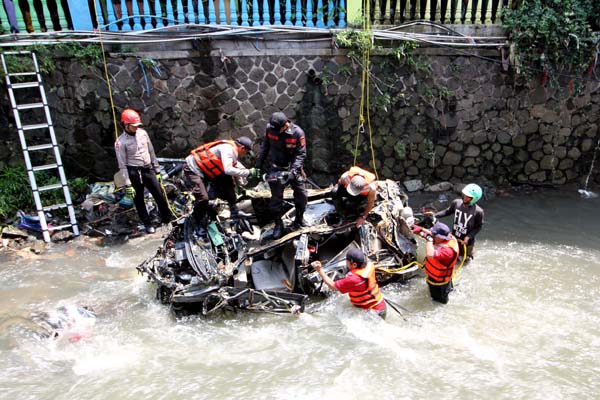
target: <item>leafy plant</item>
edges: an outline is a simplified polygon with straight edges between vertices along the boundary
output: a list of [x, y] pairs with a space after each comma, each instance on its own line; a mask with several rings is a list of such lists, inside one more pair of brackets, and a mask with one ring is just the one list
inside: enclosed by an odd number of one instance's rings
[[[18, 210], [24, 210], [29, 211], [35, 208], [32, 192], [27, 173], [24, 166], [9, 166], [0, 171], [0, 218], [5, 219], [14, 216]], [[68, 182], [72, 198], [75, 199], [84, 196], [88, 191], [88, 186], [86, 178], [74, 178]], [[42, 201], [44, 205], [63, 203], [64, 199], [62, 191], [56, 190], [41, 193]], [[45, 171], [36, 172], [36, 179], [38, 186], [42, 186], [59, 183], [58, 178], [45, 173]]]
[[[29, 47], [16, 47], [8, 49], [11, 51], [20, 51], [27, 50], [35, 53], [41, 74], [50, 75], [56, 70], [56, 59], [60, 57], [68, 58], [73, 62], [81, 65], [86, 68], [90, 68], [99, 65], [102, 60], [102, 51], [99, 45], [93, 44], [83, 45], [79, 43], [60, 43], [55, 45], [41, 45], [37, 44]], [[5, 55], [8, 71], [12, 73], [25, 72], [33, 71], [33, 62], [31, 57], [26, 55]], [[4, 80], [5, 72], [3, 69], [0, 73], [0, 77]]]
[[407, 151], [405, 143], [401, 141], [398, 141], [394, 146], [394, 151], [397, 159], [400, 160], [405, 160]]
[[572, 85], [572, 78], [577, 77], [589, 70], [594, 61], [595, 47], [599, 37], [593, 33], [589, 22], [598, 20], [600, 1], [596, 0], [530, 0], [523, 2], [516, 10], [504, 9], [503, 14], [503, 26], [509, 34], [518, 63], [517, 72], [525, 76], [540, 75], [542, 85], [549, 81], [554, 84], [571, 81], [568, 85]]

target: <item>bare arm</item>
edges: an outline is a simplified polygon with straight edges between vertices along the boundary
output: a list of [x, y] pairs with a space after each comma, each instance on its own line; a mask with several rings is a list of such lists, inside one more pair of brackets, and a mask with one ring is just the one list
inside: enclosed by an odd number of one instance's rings
[[323, 270], [322, 265], [320, 261], [314, 261], [311, 265], [319, 274], [321, 277], [324, 283], [334, 291], [338, 291], [333, 280], [328, 276], [327, 276]]

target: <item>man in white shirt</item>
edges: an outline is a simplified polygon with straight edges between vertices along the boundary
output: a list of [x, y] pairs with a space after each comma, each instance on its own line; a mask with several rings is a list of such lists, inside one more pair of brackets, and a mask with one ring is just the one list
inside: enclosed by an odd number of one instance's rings
[[234, 177], [259, 177], [260, 172], [257, 168], [245, 169], [237, 159], [245, 156], [252, 150], [252, 141], [247, 137], [243, 136], [234, 140], [220, 140], [204, 144], [194, 149], [187, 158], [183, 168], [186, 185], [195, 197], [193, 215], [197, 223], [204, 226], [208, 222], [206, 217], [209, 210], [209, 197], [206, 187], [209, 181], [214, 183], [218, 197], [228, 202], [232, 218], [238, 218], [239, 212], [236, 204], [236, 199]]

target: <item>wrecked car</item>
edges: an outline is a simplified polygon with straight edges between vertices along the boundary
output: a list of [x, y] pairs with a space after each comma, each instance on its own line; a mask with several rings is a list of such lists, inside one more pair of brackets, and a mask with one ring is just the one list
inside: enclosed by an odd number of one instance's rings
[[331, 198], [331, 189], [309, 190], [309, 202], [304, 216], [308, 226], [295, 230], [290, 230], [294, 213], [293, 207], [283, 217], [287, 230], [284, 236], [276, 240], [271, 239], [273, 223], [264, 223], [265, 208], [265, 191], [251, 191], [239, 205], [240, 209], [249, 213], [252, 217], [231, 220], [224, 204], [214, 203], [217, 213], [206, 229], [199, 227], [191, 215], [178, 219], [155, 254], [136, 268], [156, 285], [156, 297], [160, 301], [171, 306], [176, 313], [196, 313], [207, 315], [220, 311], [239, 311], [282, 313], [298, 313], [303, 311], [309, 299], [326, 295], [321, 278], [309, 264], [316, 260], [321, 261], [327, 274], [334, 280], [342, 278], [347, 274], [345, 255], [350, 248], [360, 247], [375, 265], [377, 280], [382, 285], [409, 279], [417, 275], [416, 244], [410, 228], [414, 218], [406, 196], [398, 182], [387, 180], [378, 182], [379, 187], [376, 202], [365, 223], [359, 227], [353, 221], [347, 221], [338, 214]]

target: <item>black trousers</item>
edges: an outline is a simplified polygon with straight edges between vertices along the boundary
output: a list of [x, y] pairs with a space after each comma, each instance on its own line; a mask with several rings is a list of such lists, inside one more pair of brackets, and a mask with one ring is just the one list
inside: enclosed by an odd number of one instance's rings
[[443, 304], [447, 304], [449, 299], [449, 294], [453, 289], [453, 285], [452, 281], [450, 281], [443, 285], [435, 285], [428, 283], [430, 294], [433, 301], [439, 302]]
[[361, 195], [353, 196], [349, 194], [343, 185], [338, 185], [334, 195], [332, 197], [337, 213], [348, 219], [357, 217], [363, 214], [368, 202], [367, 196]]
[[157, 178], [154, 169], [150, 167], [137, 167], [127, 166], [128, 173], [132, 186], [136, 192], [134, 202], [139, 217], [143, 224], [147, 226], [151, 224], [151, 220], [146, 208], [144, 197], [144, 188], [148, 189], [155, 201], [159, 210], [162, 223], [168, 223], [174, 218]]
[[277, 219], [281, 218], [283, 211], [283, 195], [285, 187], [289, 184], [293, 190], [294, 204], [297, 212], [303, 213], [306, 209], [308, 198], [307, 191], [304, 180], [303, 178], [294, 177], [287, 184], [282, 184], [278, 181], [273, 182], [269, 182], [271, 194], [271, 198], [269, 202], [269, 208], [273, 213], [274, 218]]

